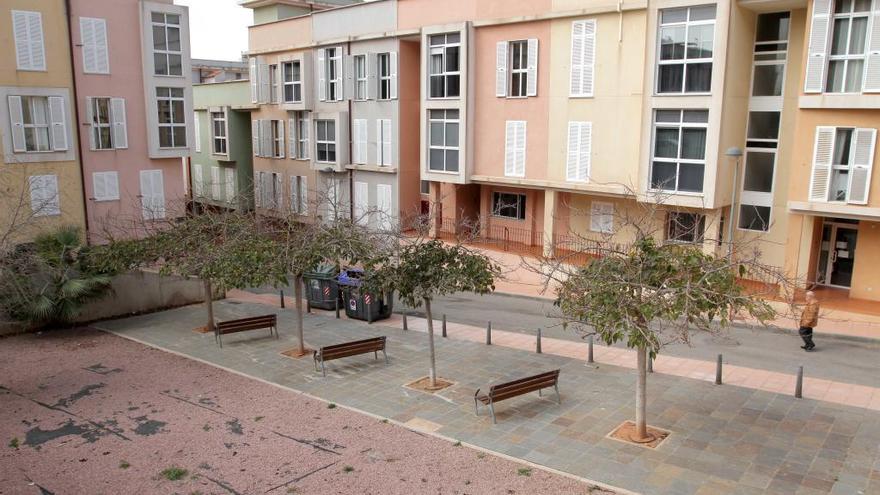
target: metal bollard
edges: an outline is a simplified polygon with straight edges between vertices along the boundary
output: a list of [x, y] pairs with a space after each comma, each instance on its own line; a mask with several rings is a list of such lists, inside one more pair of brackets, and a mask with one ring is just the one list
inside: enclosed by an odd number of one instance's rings
[[587, 363], [591, 363], [590, 364], [594, 363], [594, 355], [593, 348], [594, 344], [593, 337], [591, 334], [588, 339], [588, 350]]
[[647, 372], [649, 373], [653, 373], [653, 358], [648, 353], [647, 360]]
[[718, 354], [717, 358], [715, 384], [718, 385], [722, 385], [722, 354]]
[[797, 374], [796, 384], [795, 391], [795, 398], [802, 398], [803, 380], [803, 366], [799, 366]]
[[338, 299], [337, 298], [334, 302], [335, 312], [335, 316], [338, 320], [340, 318], [339, 303]]
[[486, 345], [491, 345], [491, 331], [492, 327], [491, 322], [490, 320], [487, 325], [486, 334]]
[[306, 305], [306, 311], [307, 313], [311, 313], [311, 305], [309, 300], [307, 300]]
[[285, 309], [285, 305], [284, 292], [283, 290], [280, 290], [280, 305], [281, 309]]
[[445, 338], [447, 337], [447, 323], [446, 314], [442, 314], [442, 325], [441, 327], [442, 337]]
[[404, 331], [408, 330], [408, 326], [407, 315], [406, 309], [404, 309], [402, 314], [403, 322], [403, 329]]
[[542, 337], [542, 329], [538, 327], [537, 331], [536, 342], [536, 353], [541, 354], [542, 352], [542, 345], [541, 341]]

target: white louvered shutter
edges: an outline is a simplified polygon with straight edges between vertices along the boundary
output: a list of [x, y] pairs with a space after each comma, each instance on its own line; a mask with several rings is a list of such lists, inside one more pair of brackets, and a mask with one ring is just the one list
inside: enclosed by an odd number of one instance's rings
[[83, 70], [87, 73], [105, 74], [109, 73], [108, 41], [106, 23], [104, 19], [80, 17], [80, 28], [83, 58]]
[[202, 197], [204, 193], [203, 188], [203, 166], [200, 164], [193, 164], [193, 171], [192, 169], [193, 177], [193, 197]]
[[354, 210], [355, 220], [358, 224], [367, 225], [368, 221], [367, 213], [368, 209], [368, 184], [365, 182], [354, 182]]
[[875, 149], [877, 130], [868, 128], [859, 128], [854, 131], [852, 158], [852, 170], [850, 176], [848, 203], [864, 205], [868, 203], [872, 168]]
[[577, 97], [592, 97], [594, 90], [594, 72], [596, 41], [596, 22], [593, 18], [589, 20], [577, 21], [572, 22], [571, 70], [570, 77], [570, 96]]
[[60, 214], [60, 205], [58, 183], [56, 175], [29, 176], [29, 183], [31, 202], [31, 206], [34, 216], [51, 216]]
[[271, 81], [270, 76], [269, 65], [264, 63], [259, 63], [259, 103], [269, 103], [270, 99]]
[[251, 57], [249, 60], [249, 78], [251, 94], [251, 103], [259, 103], [259, 74], [257, 62], [257, 58]]
[[142, 203], [143, 218], [147, 220], [161, 219], [165, 217], [165, 204], [163, 178], [161, 170], [144, 170], [140, 172], [141, 199]]
[[388, 166], [392, 165], [392, 136], [391, 119], [380, 119], [381, 129], [381, 144], [382, 158], [378, 165]]
[[21, 96], [8, 96], [8, 103], [11, 126], [11, 130], [13, 147], [13, 152], [26, 152], [26, 144], [23, 119], [23, 110]]
[[515, 176], [515, 144], [516, 136], [515, 121], [506, 121], [505, 138], [505, 163], [504, 168], [505, 172], [505, 176]]
[[301, 129], [302, 135], [300, 138], [302, 140], [303, 152], [304, 150], [303, 157], [304, 159], [308, 159], [310, 155], [310, 146], [309, 135], [311, 123], [311, 119], [305, 113], [304, 123]]
[[120, 198], [118, 175], [118, 172], [105, 172], [105, 184], [107, 188], [107, 196], [108, 200], [119, 200]]
[[253, 182], [254, 195], [255, 207], [260, 208], [262, 207], [262, 178], [263, 172], [259, 171], [254, 173]]
[[261, 156], [266, 157], [272, 157], [273, 153], [272, 140], [272, 121], [268, 119], [262, 119], [260, 122], [261, 152]]
[[538, 68], [538, 39], [529, 39], [527, 43], [527, 96], [537, 96]]
[[817, 127], [815, 137], [813, 163], [809, 191], [809, 200], [824, 202], [828, 200], [828, 195], [832, 164], [834, 143], [836, 131], [836, 127]]
[[613, 233], [613, 226], [614, 204], [612, 203], [596, 201], [591, 201], [591, 231], [603, 233]]
[[61, 97], [50, 96], [48, 100], [50, 119], [52, 143], [52, 149], [56, 151], [64, 151], [68, 150], [68, 142], [66, 122], [65, 99]]
[[566, 173], [566, 180], [576, 182], [584, 182], [588, 181], [590, 168], [591, 150], [591, 122], [580, 122], [570, 121], [568, 128], [568, 139]]
[[526, 121], [506, 121], [505, 150], [505, 176], [522, 177], [525, 175], [525, 159], [526, 125]]
[[107, 194], [105, 181], [105, 177], [104, 173], [99, 172], [95, 172], [93, 175], [93, 196], [96, 201], [102, 201], [106, 199]]
[[376, 53], [368, 53], [365, 61], [366, 65], [365, 72], [367, 81], [366, 94], [366, 99], [378, 99], [379, 94], [378, 85], [378, 58]]
[[352, 143], [352, 147], [353, 163], [358, 164], [365, 164], [366, 162], [364, 156], [366, 153], [366, 142], [362, 138], [366, 131], [366, 120], [362, 119], [352, 119], [352, 132], [353, 136]]
[[326, 101], [327, 99], [326, 63], [327, 63], [325, 55], [325, 49], [319, 49], [318, 53], [317, 76], [318, 94], [320, 101]]
[[508, 41], [499, 41], [496, 45], [496, 87], [495, 89], [497, 97], [506, 97], [507, 93], [507, 83], [508, 47]]
[[580, 122], [580, 135], [578, 153], [578, 177], [583, 181], [588, 181], [589, 179], [591, 162], [591, 137], [592, 126], [590, 122]]
[[221, 195], [221, 178], [220, 176], [221, 172], [219, 166], [211, 166], [211, 198], [214, 200], [219, 200]]
[[868, 42], [865, 66], [864, 85], [864, 92], [876, 93], [880, 91], [880, 0], [874, 0], [872, 10], [871, 18], [869, 24], [871, 27]]
[[110, 172], [99, 172], [93, 173], [93, 178], [94, 200], [99, 201], [119, 200], [118, 172]]
[[97, 68], [97, 72], [103, 74], [110, 74], [109, 61], [108, 39], [107, 26], [105, 19], [95, 19], [94, 22], [95, 44], [95, 51]]
[[376, 189], [377, 195], [378, 228], [383, 231], [391, 230], [392, 224], [392, 189], [391, 185], [385, 184], [379, 184]]
[[826, 62], [828, 49], [828, 40], [831, 27], [830, 18], [831, 8], [833, 4], [833, 0], [814, 0], [808, 48], [808, 57], [806, 63], [804, 93], [819, 93], [823, 92], [825, 81]]
[[391, 52], [389, 57], [390, 65], [390, 99], [398, 99], [398, 52]]
[[12, 10], [13, 32], [16, 50], [17, 69], [22, 70], [46, 70], [44, 43], [41, 12], [21, 11]]
[[339, 100], [346, 99], [354, 99], [354, 80], [353, 57], [349, 55], [342, 56], [343, 73], [341, 78], [342, 84], [341, 83], [342, 91], [342, 98], [338, 98]]
[[[195, 152], [200, 153], [201, 151], [201, 135], [199, 113], [197, 112], [193, 112], [193, 119], [194, 135], [195, 142], [194, 144]], [[210, 112], [208, 112], [209, 123], [211, 124], [212, 135], [213, 133], [213, 124], [212, 117]], [[212, 138], [211, 147], [213, 150], [213, 140]]]
[[291, 118], [292, 119], [288, 119], [288, 149], [289, 159], [296, 159], [296, 145], [297, 141], [296, 130], [296, 120]]
[[231, 203], [235, 201], [236, 197], [235, 170], [232, 168], [224, 168], [225, 198], [228, 203]]
[[274, 207], [279, 210], [282, 208], [283, 202], [283, 176], [279, 173], [274, 173]]
[[252, 129], [251, 127], [252, 135], [252, 141], [253, 155], [258, 157], [261, 156], [261, 152], [260, 147], [261, 143], [260, 134], [260, 120], [252, 120]]
[[88, 129], [90, 150], [95, 150], [97, 145], [96, 141], [96, 137], [94, 115], [94, 98], [90, 97], [86, 97], [85, 101], [86, 103], [86, 121], [89, 126]]
[[285, 120], [277, 120], [278, 132], [277, 136], [282, 141], [278, 147], [279, 153], [279, 158], [285, 158], [285, 150], [284, 139], [286, 135], [285, 130]]
[[[111, 98], [111, 124], [114, 148], [119, 149], [124, 149], [128, 148], [126, 107], [124, 98]], [[196, 151], [200, 150], [200, 141], [198, 131], [196, 126]], [[194, 120], [195, 125], [198, 126], [198, 118]]]
[[300, 203], [299, 194], [299, 176], [290, 176], [290, 188], [289, 192], [290, 204], [290, 211], [297, 214]]
[[308, 191], [307, 176], [300, 176], [300, 192], [299, 196], [300, 202], [300, 214], [305, 215], [308, 213]]

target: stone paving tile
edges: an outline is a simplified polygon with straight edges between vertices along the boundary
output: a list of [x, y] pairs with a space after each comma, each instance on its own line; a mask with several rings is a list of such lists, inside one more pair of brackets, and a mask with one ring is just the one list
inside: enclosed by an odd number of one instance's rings
[[[305, 316], [307, 344], [312, 348], [377, 335], [388, 335], [389, 365], [370, 356], [358, 356], [327, 363], [327, 378], [315, 372], [311, 358], [291, 359], [279, 354], [294, 347], [294, 312], [257, 304], [218, 302], [216, 314], [221, 319], [276, 312], [279, 316], [281, 340], [253, 333], [225, 337], [222, 351], [211, 336], [190, 331], [202, 324], [202, 307], [190, 307], [101, 323], [97, 327], [339, 403], [402, 422], [437, 423], [440, 434], [568, 472], [646, 494], [753, 494], [876, 493], [880, 479], [880, 412], [729, 385], [719, 387], [704, 381], [659, 374], [649, 377], [649, 423], [673, 434], [655, 450], [608, 439], [605, 435], [633, 414], [635, 376], [630, 369], [603, 364], [589, 367], [580, 360], [553, 354], [542, 354], [474, 341], [436, 338], [438, 374], [456, 383], [436, 396], [412, 390], [402, 385], [427, 374], [427, 336], [420, 332], [317, 315]], [[555, 394], [532, 395], [501, 402], [496, 409], [498, 424], [493, 426], [486, 410], [473, 414], [473, 390], [495, 382], [559, 367], [562, 371], [560, 378], [561, 405], [555, 404]]]

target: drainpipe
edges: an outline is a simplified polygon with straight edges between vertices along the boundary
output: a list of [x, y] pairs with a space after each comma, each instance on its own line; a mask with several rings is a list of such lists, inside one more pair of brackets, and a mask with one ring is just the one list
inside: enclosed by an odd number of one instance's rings
[[[352, 133], [353, 129], [352, 112], [352, 98], [348, 97], [347, 100], [348, 116], [349, 138], [348, 142], [349, 162], [353, 161], [352, 160], [353, 145], [352, 141], [353, 137]], [[355, 221], [354, 209], [353, 170], [348, 170], [349, 202], [349, 210], [350, 220]], [[347, 56], [351, 57], [351, 43], [349, 40], [346, 45]], [[342, 61], [343, 72], [344, 71], [345, 63], [344, 58]], [[354, 92], [355, 83], [353, 79], [352, 89]], [[354, 70], [354, 66], [352, 62], [352, 70]], [[343, 80], [343, 92], [344, 90], [344, 78]], [[350, 74], [353, 78], [354, 74]]]
[[80, 121], [78, 93], [76, 79], [76, 74], [74, 54], [74, 43], [72, 29], [73, 26], [71, 0], [65, 0], [65, 5], [68, 33], [70, 65], [72, 80], [72, 95], [74, 114], [74, 121], [76, 125], [76, 136], [77, 150], [79, 154], [79, 169], [81, 180], [81, 186], [80, 190], [83, 203], [84, 223], [85, 229], [84, 238], [87, 245], [91, 245], [90, 233], [88, 199], [86, 192], [86, 180], [84, 168], [84, 150], [82, 142], [79, 135], [79, 130], [83, 124]]
[[617, 11], [619, 15], [619, 30], [618, 43], [622, 42], [623, 15], [622, 10], [622, 0], [618, 0], [617, 3]]

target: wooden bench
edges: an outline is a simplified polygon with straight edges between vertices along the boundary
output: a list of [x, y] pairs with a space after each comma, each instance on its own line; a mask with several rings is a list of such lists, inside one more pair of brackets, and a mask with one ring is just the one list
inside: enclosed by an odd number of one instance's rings
[[274, 333], [275, 337], [278, 338], [277, 321], [277, 314], [265, 315], [218, 322], [215, 323], [215, 339], [222, 349], [222, 335], [260, 329], [269, 329], [270, 336]]
[[500, 401], [529, 393], [534, 391], [538, 391], [540, 397], [542, 389], [553, 387], [555, 390], [558, 404], [562, 404], [558, 389], [558, 380], [560, 369], [555, 370], [524, 378], [500, 384], [492, 385], [488, 394], [480, 394], [480, 388], [475, 392], [474, 396], [475, 414], [479, 415], [478, 404], [481, 402], [489, 407], [494, 425], [496, 421], [494, 409], [494, 404]]
[[386, 336], [373, 338], [322, 347], [318, 350], [314, 351], [313, 356], [317, 372], [319, 361], [322, 374], [326, 376], [324, 364], [326, 361], [373, 352], [376, 359], [378, 359], [378, 352], [382, 351], [387, 365], [389, 363], [385, 349], [386, 341]]

